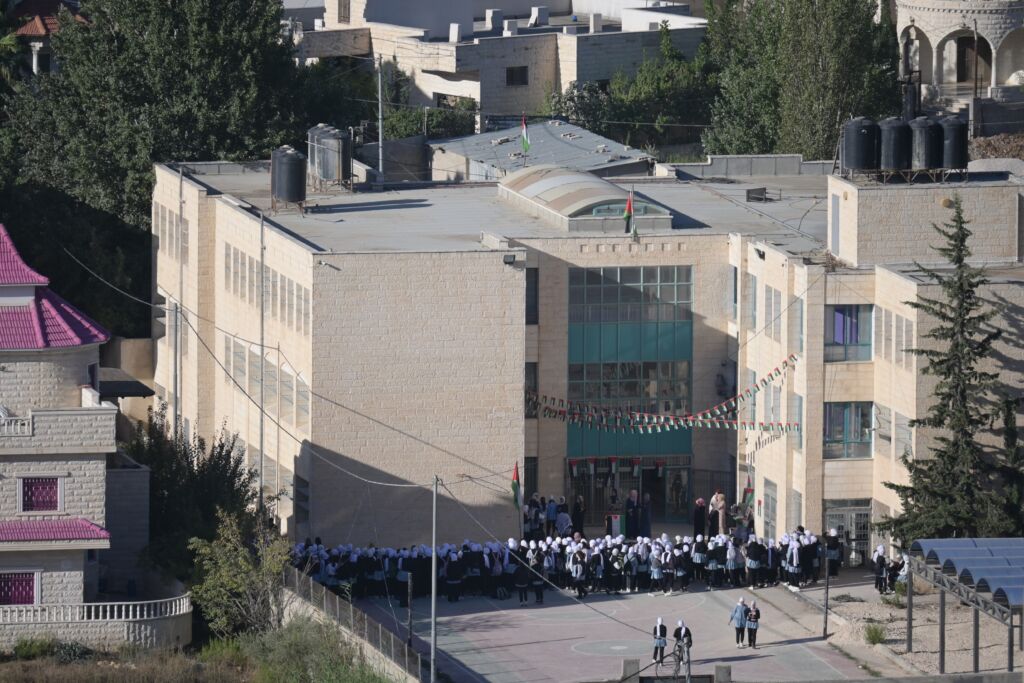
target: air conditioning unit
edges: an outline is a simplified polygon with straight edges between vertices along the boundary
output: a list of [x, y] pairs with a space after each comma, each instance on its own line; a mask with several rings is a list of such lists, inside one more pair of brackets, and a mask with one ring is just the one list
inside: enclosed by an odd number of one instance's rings
[[492, 146], [496, 146], [500, 145], [505, 144], [511, 141], [511, 138], [506, 136], [507, 137], [501, 137], [496, 139], [492, 139], [491, 142]]

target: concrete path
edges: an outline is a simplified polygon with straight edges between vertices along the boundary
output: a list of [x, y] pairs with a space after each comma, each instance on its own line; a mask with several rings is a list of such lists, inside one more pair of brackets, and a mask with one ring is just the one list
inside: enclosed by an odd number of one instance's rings
[[[644, 668], [651, 662], [652, 640], [650, 632], [660, 615], [672, 631], [679, 617], [694, 631], [693, 674], [711, 674], [716, 664], [731, 664], [736, 681], [778, 681], [864, 679], [873, 671], [888, 676], [906, 673], [867, 648], [840, 650], [821, 640], [822, 612], [781, 587], [755, 591], [746, 589], [702, 590], [668, 596], [629, 595], [589, 597], [581, 605], [564, 593], [547, 591], [544, 605], [521, 608], [515, 598], [501, 602], [473, 596], [452, 605], [442, 598], [438, 601], [438, 647], [447, 655], [441, 668], [455, 680], [519, 683], [539, 681], [587, 681], [618, 680], [624, 658], [638, 658]], [[735, 648], [735, 631], [728, 623], [728, 615], [740, 595], [760, 603], [762, 618], [757, 650]], [[406, 611], [382, 599], [359, 603], [384, 625], [405, 630]], [[429, 600], [414, 601], [414, 631], [419, 640], [430, 643]], [[653, 667], [643, 673], [654, 674]]]

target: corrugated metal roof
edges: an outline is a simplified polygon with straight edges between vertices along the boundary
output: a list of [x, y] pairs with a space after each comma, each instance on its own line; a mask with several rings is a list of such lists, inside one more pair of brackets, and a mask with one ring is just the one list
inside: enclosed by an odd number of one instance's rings
[[944, 572], [955, 574], [960, 582], [966, 585], [973, 585], [975, 591], [992, 594], [993, 601], [1004, 606], [1016, 608], [1024, 605], [1024, 538], [964, 538], [960, 539], [918, 539], [911, 544], [910, 552], [924, 557], [927, 562], [940, 564]]
[[554, 164], [576, 171], [596, 172], [653, 160], [649, 154], [603, 137], [578, 126], [560, 121], [548, 121], [540, 123], [527, 124], [531, 147], [525, 156], [521, 154], [521, 126], [464, 137], [433, 141], [430, 147], [461, 155], [479, 163], [488, 165], [507, 173], [512, 173], [528, 164], [532, 166]]

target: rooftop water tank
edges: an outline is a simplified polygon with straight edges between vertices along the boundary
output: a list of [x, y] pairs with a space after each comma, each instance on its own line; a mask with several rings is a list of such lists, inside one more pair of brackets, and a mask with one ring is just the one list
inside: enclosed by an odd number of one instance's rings
[[288, 203], [300, 203], [305, 201], [306, 195], [306, 157], [290, 147], [286, 146], [274, 151], [278, 154], [272, 154], [272, 191], [274, 199]]
[[843, 127], [843, 165], [845, 169], [857, 171], [877, 170], [879, 166], [879, 127], [871, 118], [857, 117], [846, 122]]
[[967, 126], [963, 120], [954, 116], [947, 116], [940, 121], [943, 135], [943, 168], [950, 169], [966, 169], [968, 165], [968, 147]]
[[908, 124], [900, 118], [892, 117], [879, 122], [880, 140], [880, 149], [879, 168], [884, 171], [905, 170], [911, 168], [911, 130]]
[[924, 116], [913, 119], [909, 124], [912, 138], [911, 168], [915, 170], [925, 170], [941, 168], [943, 164], [943, 134], [942, 127], [936, 122]]

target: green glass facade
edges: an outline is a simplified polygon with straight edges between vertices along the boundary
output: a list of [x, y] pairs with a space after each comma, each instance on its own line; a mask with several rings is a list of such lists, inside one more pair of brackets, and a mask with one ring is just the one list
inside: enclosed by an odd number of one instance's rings
[[[570, 400], [612, 407], [628, 406], [643, 412], [685, 414], [691, 411], [692, 337], [692, 268], [688, 266], [570, 269], [568, 352], [568, 396]], [[644, 435], [608, 432], [576, 425], [567, 425], [567, 456], [571, 458], [612, 456], [683, 455], [692, 453], [690, 430], [676, 430]]]

